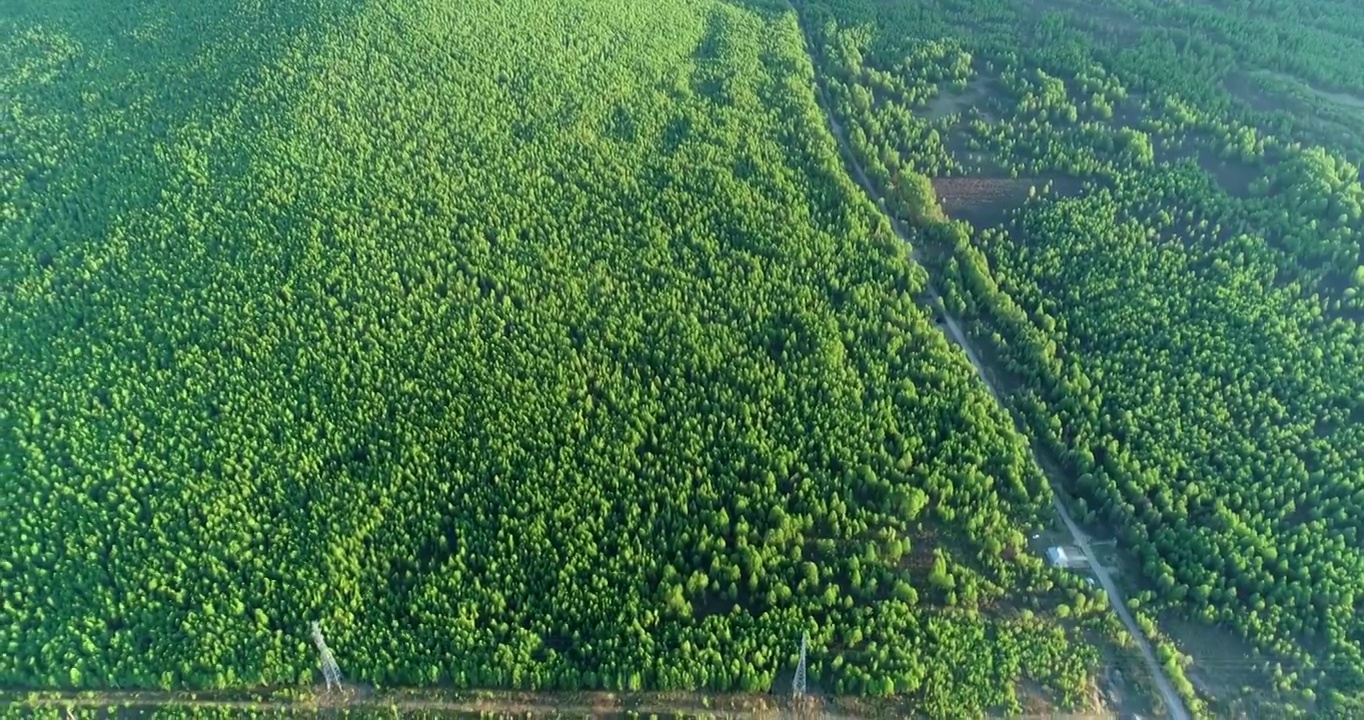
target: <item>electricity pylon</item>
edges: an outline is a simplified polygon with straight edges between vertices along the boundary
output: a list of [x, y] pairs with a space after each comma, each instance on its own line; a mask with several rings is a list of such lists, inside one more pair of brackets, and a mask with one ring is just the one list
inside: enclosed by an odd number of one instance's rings
[[819, 709], [818, 698], [808, 695], [807, 678], [807, 667], [808, 633], [802, 632], [801, 643], [799, 657], [792, 683], [793, 696], [791, 702], [792, 720], [815, 720], [823, 716]]
[[318, 622], [314, 620], [311, 624], [311, 631], [312, 639], [317, 648], [320, 657], [321, 667], [328, 691], [334, 686], [339, 690], [341, 686], [341, 674], [332, 654], [325, 642]]

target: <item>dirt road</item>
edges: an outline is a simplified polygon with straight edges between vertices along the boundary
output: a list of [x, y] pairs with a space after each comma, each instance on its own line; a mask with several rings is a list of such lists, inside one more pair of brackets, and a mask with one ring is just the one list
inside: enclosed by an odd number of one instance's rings
[[[1134, 639], [1155, 681], [1172, 720], [1190, 720], [1190, 715], [1156, 657], [1149, 643], [1126, 606], [1124, 596], [1106, 568], [1097, 561], [1089, 545], [1089, 540], [1074, 521], [1059, 495], [1059, 469], [1043, 461], [1032, 438], [1028, 440], [1035, 460], [1045, 471], [1053, 487], [1053, 504], [1073, 539], [1084, 555], [1107, 595], [1113, 608]], [[801, 27], [806, 53], [816, 70], [815, 94], [846, 165], [869, 198], [884, 212], [883, 199], [871, 183], [852, 151], [844, 130], [832, 114], [824, 88], [818, 78], [818, 64], [810, 51], [809, 37], [799, 12], [793, 8]], [[948, 337], [963, 350], [986, 388], [998, 402], [1001, 398], [996, 386], [977, 354], [972, 340], [963, 331], [955, 318], [943, 311]], [[895, 233], [902, 241], [909, 243], [909, 235], [898, 218], [885, 212]], [[931, 301], [937, 301], [939, 296], [930, 279], [928, 293]], [[919, 250], [911, 244], [911, 256], [918, 262]]]
[[[794, 713], [791, 699], [757, 694], [713, 694], [682, 692], [616, 693], [610, 692], [580, 692], [454, 691], [435, 689], [397, 689], [374, 691], [348, 686], [329, 692], [320, 689], [297, 696], [266, 694], [253, 698], [241, 692], [116, 691], [10, 693], [0, 696], [0, 711], [9, 708], [41, 708], [98, 710], [110, 707], [219, 711], [235, 714], [258, 713], [276, 715], [340, 711], [363, 718], [413, 713], [437, 714], [448, 717], [573, 717], [684, 716], [752, 720], [776, 720]], [[845, 704], [836, 699], [826, 702], [811, 697], [812, 704], [802, 710], [816, 709], [820, 717], [840, 720], [879, 715], [874, 707], [858, 708], [856, 698]]]

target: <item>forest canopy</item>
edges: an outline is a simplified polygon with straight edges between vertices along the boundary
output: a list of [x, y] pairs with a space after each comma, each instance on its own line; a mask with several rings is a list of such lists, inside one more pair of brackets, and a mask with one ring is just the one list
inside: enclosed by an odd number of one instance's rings
[[905, 696], [928, 714], [1019, 712], [1018, 686], [1040, 687], [1064, 707], [1080, 707], [1099, 656], [1080, 621], [1093, 595], [1028, 553], [1026, 532], [1044, 521], [1052, 495], [1013, 424], [915, 301], [927, 277], [846, 173], [813, 93], [813, 69], [793, 13], [709, 1], [239, 2], [82, 10], [31, 2], [0, 20], [8, 162], [0, 163], [0, 374], [0, 648], [0, 684], [52, 688], [231, 688], [312, 682], [317, 661], [306, 627], [319, 620], [346, 678], [364, 683], [463, 687], [766, 690], [794, 667], [801, 636], [810, 637], [810, 681], [826, 692]]
[[[1231, 693], [1287, 701], [1298, 713], [1358, 716], [1364, 694], [1361, 527], [1364, 517], [1364, 269], [1361, 229], [1364, 96], [1364, 14], [1356, 4], [1335, 1], [1226, 3], [939, 1], [900, 5], [854, 0], [820, 0], [802, 5], [838, 121], [847, 127], [853, 150], [884, 194], [904, 199], [894, 210], [920, 228], [923, 252], [949, 313], [963, 318], [1013, 386], [1005, 401], [1059, 464], [1085, 523], [1128, 548], [1134, 569], [1132, 606], [1163, 620], [1194, 620], [1222, 628], [1254, 650]], [[1228, 674], [1214, 662], [1201, 675]]]

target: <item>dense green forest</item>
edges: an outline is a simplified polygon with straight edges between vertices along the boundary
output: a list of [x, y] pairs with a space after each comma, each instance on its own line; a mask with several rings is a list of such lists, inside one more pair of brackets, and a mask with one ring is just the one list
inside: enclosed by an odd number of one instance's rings
[[965, 319], [1014, 385], [1006, 403], [1067, 471], [1067, 484], [1088, 524], [1116, 535], [1135, 558], [1141, 592], [1128, 603], [1146, 618], [1187, 617], [1224, 627], [1256, 648], [1244, 684], [1310, 713], [1364, 713], [1364, 526], [1364, 253], [1360, 162], [1364, 155], [1364, 7], [1343, 2], [1164, 3], [1116, 0], [1094, 4], [940, 0], [913, 4], [818, 0], [801, 7], [836, 116], [847, 129], [852, 150], [900, 215], [914, 222], [949, 311]]
[[701, 0], [362, 1], [54, 3], [31, 0], [0, 9], [0, 284], [0, 686], [63, 688], [226, 688], [314, 682], [317, 664], [307, 624], [318, 619], [348, 681], [465, 687], [764, 690], [790, 680], [802, 634], [808, 632], [810, 686], [821, 692], [897, 696], [931, 716], [1019, 711], [1024, 685], [1064, 708], [1088, 705], [1101, 642], [1120, 637], [1102, 594], [1031, 555], [1025, 534], [1049, 521], [1051, 492], [1015, 426], [916, 302], [927, 275], [848, 176], [815, 98], [813, 69], [793, 10]]

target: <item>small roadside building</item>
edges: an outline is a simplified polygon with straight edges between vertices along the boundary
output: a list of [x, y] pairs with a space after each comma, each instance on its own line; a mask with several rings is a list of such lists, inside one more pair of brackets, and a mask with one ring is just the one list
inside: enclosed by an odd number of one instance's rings
[[1077, 548], [1070, 546], [1054, 546], [1046, 549], [1046, 556], [1049, 563], [1054, 567], [1071, 568], [1082, 566], [1087, 564], [1085, 557]]

